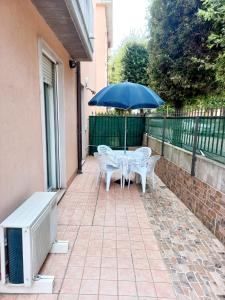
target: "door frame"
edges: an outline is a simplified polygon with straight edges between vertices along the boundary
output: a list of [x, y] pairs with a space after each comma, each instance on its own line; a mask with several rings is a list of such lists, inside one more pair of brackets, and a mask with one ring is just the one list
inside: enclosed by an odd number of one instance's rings
[[65, 140], [66, 142], [65, 135], [65, 116], [63, 88], [64, 86], [64, 69], [63, 62], [42, 38], [38, 38], [38, 49], [39, 71], [40, 93], [41, 114], [42, 134], [43, 161], [44, 186], [44, 191], [48, 191], [47, 184], [47, 158], [46, 143], [45, 108], [45, 103], [43, 83], [42, 66], [42, 56], [43, 54], [51, 60], [55, 65], [57, 75], [56, 78], [56, 89], [58, 108], [58, 120], [59, 142], [59, 177], [60, 181], [59, 184], [59, 188], [66, 188], [67, 184], [66, 175], [66, 157]]

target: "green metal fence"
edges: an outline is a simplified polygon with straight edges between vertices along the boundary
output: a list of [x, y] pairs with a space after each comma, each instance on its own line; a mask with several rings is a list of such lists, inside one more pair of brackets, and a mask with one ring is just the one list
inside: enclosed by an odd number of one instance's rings
[[[145, 131], [150, 135], [158, 139], [163, 140], [174, 145], [185, 149], [189, 151], [196, 151], [197, 154], [200, 154], [209, 158], [220, 162], [225, 164], [225, 116], [186, 116], [166, 117], [159, 116], [155, 117], [147, 117]], [[196, 148], [194, 150], [194, 145], [195, 135], [197, 139]]]
[[[225, 164], [225, 115], [200, 116], [199, 115], [177, 116], [150, 116], [146, 117], [142, 116], [127, 116], [127, 147], [141, 146], [143, 134], [145, 132], [156, 138], [187, 150], [195, 154], [196, 153], [206, 157]], [[98, 145], [103, 144], [107, 145], [114, 149], [123, 149], [124, 143], [125, 120], [124, 116], [117, 116], [104, 115], [100, 116], [89, 116], [89, 153], [92, 154], [95, 152]]]
[[[108, 116], [102, 115], [104, 116], [89, 116], [89, 153], [92, 154], [96, 151], [97, 146], [102, 144], [110, 146], [113, 149], [123, 149], [124, 147], [125, 118], [124, 116]], [[145, 128], [145, 117], [139, 116], [127, 116], [127, 147], [133, 147], [142, 145], [142, 139]]]

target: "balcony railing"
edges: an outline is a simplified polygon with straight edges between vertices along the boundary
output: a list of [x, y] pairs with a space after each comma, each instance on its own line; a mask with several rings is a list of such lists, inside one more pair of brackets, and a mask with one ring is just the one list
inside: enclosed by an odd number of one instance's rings
[[93, 51], [94, 28], [93, 19], [94, 19], [93, 16], [94, 15], [93, 6], [92, 0], [78, 0], [79, 4], [82, 14], [83, 18], [83, 22], [84, 22], [88, 38], [89, 38], [92, 48]]

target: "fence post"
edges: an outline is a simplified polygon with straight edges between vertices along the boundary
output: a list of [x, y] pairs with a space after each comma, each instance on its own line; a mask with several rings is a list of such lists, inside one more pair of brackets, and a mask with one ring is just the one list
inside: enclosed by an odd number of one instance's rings
[[197, 116], [195, 120], [194, 138], [193, 150], [192, 151], [192, 157], [191, 172], [191, 176], [195, 176], [195, 172], [196, 156], [197, 146], [198, 142], [199, 132], [199, 116]]
[[166, 122], [166, 117], [164, 113], [163, 125], [162, 140], [162, 145], [161, 152], [161, 156], [164, 156], [164, 150], [165, 136]]

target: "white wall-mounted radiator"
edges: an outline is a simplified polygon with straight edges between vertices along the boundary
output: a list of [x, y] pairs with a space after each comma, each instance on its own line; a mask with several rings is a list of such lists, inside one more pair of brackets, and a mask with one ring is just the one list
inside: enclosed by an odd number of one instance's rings
[[46, 258], [49, 252], [60, 253], [66, 253], [68, 250], [68, 242], [56, 241], [57, 217], [57, 204], [56, 193], [52, 192], [36, 192], [28, 199], [7, 218], [0, 224], [1, 262], [1, 270], [0, 293], [52, 293], [54, 278], [53, 276], [40, 276], [38, 273]]

